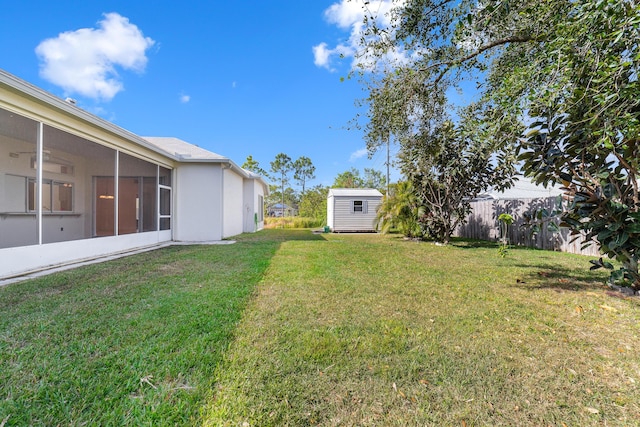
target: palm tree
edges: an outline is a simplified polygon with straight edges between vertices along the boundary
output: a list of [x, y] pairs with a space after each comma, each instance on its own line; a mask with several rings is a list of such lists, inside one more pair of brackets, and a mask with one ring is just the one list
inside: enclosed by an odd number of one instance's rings
[[396, 184], [394, 190], [389, 195], [385, 196], [377, 212], [378, 229], [383, 233], [387, 233], [394, 229], [409, 238], [424, 237], [424, 232], [419, 221], [420, 217], [425, 213], [424, 207], [420, 205], [419, 200], [414, 191], [413, 186], [410, 182], [404, 181]]

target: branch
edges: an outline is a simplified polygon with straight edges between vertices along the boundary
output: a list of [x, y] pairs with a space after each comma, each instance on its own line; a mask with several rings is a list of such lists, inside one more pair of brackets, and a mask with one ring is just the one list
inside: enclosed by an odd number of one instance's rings
[[493, 48], [511, 43], [525, 43], [538, 40], [537, 38], [531, 35], [513, 35], [508, 37], [497, 39], [485, 45], [481, 46], [475, 51], [463, 57], [448, 61], [444, 61], [432, 64], [418, 70], [419, 72], [424, 72], [434, 68], [445, 67], [440, 73], [434, 81], [434, 86], [443, 78], [445, 74], [453, 68], [476, 57]]

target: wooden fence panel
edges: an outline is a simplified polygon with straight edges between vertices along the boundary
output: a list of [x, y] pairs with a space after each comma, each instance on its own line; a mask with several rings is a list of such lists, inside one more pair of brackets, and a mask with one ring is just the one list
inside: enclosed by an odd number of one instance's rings
[[568, 228], [561, 228], [559, 232], [551, 232], [545, 226], [536, 236], [531, 236], [528, 228], [524, 227], [524, 213], [531, 213], [543, 208], [552, 211], [558, 202], [556, 197], [530, 199], [494, 200], [475, 201], [471, 203], [472, 209], [465, 225], [458, 227], [454, 235], [461, 237], [493, 241], [497, 241], [500, 237], [498, 216], [503, 213], [507, 213], [513, 216], [514, 220], [513, 224], [509, 227], [508, 236], [510, 245], [532, 247], [542, 249], [560, 251], [593, 256], [599, 256], [598, 246], [596, 242], [581, 250], [581, 246], [585, 241], [584, 235], [573, 242]]

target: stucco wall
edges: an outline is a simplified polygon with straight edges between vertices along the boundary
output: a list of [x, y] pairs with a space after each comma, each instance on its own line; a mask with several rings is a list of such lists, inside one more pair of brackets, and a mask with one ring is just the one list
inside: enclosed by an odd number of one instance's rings
[[223, 222], [223, 238], [226, 238], [243, 233], [243, 219], [246, 214], [246, 209], [244, 205], [243, 194], [243, 178], [231, 169], [224, 169], [223, 186], [224, 213]]
[[[264, 204], [264, 188], [260, 181], [255, 179], [244, 179], [244, 215], [245, 213], [244, 222], [244, 227], [243, 232], [255, 232], [264, 228], [264, 211], [262, 217], [260, 214], [260, 206], [259, 199], [261, 196]], [[255, 219], [256, 214], [258, 219], [257, 225]]]
[[173, 235], [175, 241], [213, 241], [222, 239], [222, 231], [221, 227], [222, 219], [222, 170], [220, 164], [200, 163], [191, 164], [187, 163], [179, 166], [175, 171], [176, 176], [174, 192], [175, 204], [173, 214]]

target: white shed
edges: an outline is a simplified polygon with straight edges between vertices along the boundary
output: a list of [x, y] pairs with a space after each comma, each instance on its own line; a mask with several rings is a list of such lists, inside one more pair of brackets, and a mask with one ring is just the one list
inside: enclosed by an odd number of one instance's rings
[[376, 231], [376, 212], [382, 201], [382, 195], [377, 189], [348, 188], [343, 189], [330, 189], [328, 194], [327, 207], [327, 224], [332, 232], [371, 232]]

